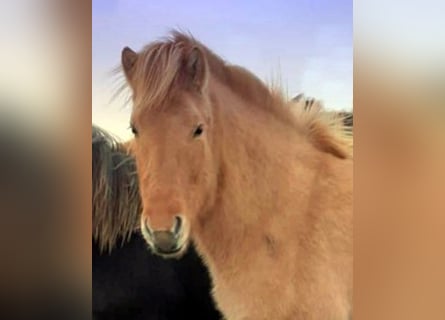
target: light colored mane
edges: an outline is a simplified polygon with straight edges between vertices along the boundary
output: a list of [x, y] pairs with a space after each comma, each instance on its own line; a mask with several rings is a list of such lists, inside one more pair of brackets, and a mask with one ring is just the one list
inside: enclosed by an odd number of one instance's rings
[[299, 126], [303, 128], [312, 140], [327, 151], [331, 151], [343, 158], [352, 158], [353, 154], [353, 133], [348, 121], [345, 121], [351, 116], [346, 112], [333, 112], [326, 111], [322, 101], [315, 99], [309, 99], [309, 105], [307, 99], [303, 99], [302, 95], [297, 99], [293, 99], [288, 102], [290, 108], [293, 112]]
[[241, 67], [229, 64], [191, 36], [177, 31], [172, 31], [170, 36], [146, 46], [139, 52], [132, 76], [132, 83], [134, 87], [134, 108], [158, 109], [169, 105], [165, 102], [175, 93], [174, 89], [181, 82], [179, 70], [184, 66], [184, 56], [194, 48], [198, 47], [204, 52], [210, 73], [241, 97], [256, 106], [270, 112], [276, 117], [302, 131], [315, 146], [323, 151], [331, 153], [340, 158], [352, 157], [352, 132], [345, 127], [342, 117], [337, 113], [329, 113], [324, 111], [321, 102], [316, 101], [319, 105], [315, 108], [306, 109], [300, 107], [298, 101], [288, 101], [279, 86], [268, 86], [249, 71]]

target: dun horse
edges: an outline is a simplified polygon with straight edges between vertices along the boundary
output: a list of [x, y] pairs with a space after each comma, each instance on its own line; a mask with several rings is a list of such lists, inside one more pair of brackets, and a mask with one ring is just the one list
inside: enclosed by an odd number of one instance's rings
[[122, 66], [128, 84], [132, 91], [133, 106], [131, 124], [135, 137], [131, 147], [136, 160], [143, 209], [140, 222], [143, 235], [154, 251], [166, 257], [180, 257], [192, 239], [208, 267], [214, 284], [214, 296], [216, 303], [227, 319], [348, 319], [352, 313], [352, 154], [350, 139], [341, 121], [317, 108], [302, 110], [293, 108], [278, 91], [268, 87], [247, 70], [227, 63], [192, 37], [175, 31], [170, 38], [149, 44], [139, 54], [127, 47], [122, 50]]

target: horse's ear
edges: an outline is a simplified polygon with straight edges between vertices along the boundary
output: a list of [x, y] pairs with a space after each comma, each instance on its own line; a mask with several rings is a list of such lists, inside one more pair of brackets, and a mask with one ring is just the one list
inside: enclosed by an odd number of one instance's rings
[[185, 75], [187, 83], [191, 85], [195, 89], [202, 93], [206, 88], [208, 79], [208, 68], [206, 58], [202, 50], [197, 47], [193, 47], [190, 52], [186, 58], [185, 65]]
[[124, 72], [128, 80], [130, 81], [133, 70], [133, 68], [136, 62], [138, 57], [137, 53], [128, 47], [126, 47], [122, 50], [121, 57], [121, 61]]

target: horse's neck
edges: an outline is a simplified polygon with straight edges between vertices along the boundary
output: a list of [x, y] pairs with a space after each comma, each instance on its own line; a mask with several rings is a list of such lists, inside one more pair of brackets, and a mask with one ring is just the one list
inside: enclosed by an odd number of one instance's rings
[[[253, 106], [243, 106], [235, 98], [227, 100], [219, 106], [221, 133], [220, 142], [223, 146], [221, 154], [221, 170], [217, 203], [208, 213], [199, 227], [197, 243], [219, 266], [221, 261], [228, 265], [237, 263], [237, 253], [248, 259], [247, 254], [256, 248], [263, 246], [271, 225], [277, 220], [283, 221], [282, 215], [287, 214], [289, 201], [300, 198], [302, 208], [306, 207], [306, 202], [309, 197], [310, 185], [315, 175], [314, 159], [309, 159], [312, 148], [298, 132], [270, 114], [265, 110], [257, 109]], [[298, 184], [293, 183], [298, 179]]]
[[306, 187], [302, 171], [306, 177], [318, 168], [320, 153], [302, 136], [298, 130], [265, 108], [263, 109], [259, 106], [245, 105], [241, 103], [229, 103], [231, 108], [224, 107], [222, 126], [223, 151], [221, 155], [222, 163], [222, 188], [221, 193], [226, 195], [226, 199], [231, 199], [230, 204], [236, 205], [241, 209], [249, 209], [253, 212], [243, 212], [240, 217], [246, 224], [255, 223], [263, 213], [269, 215], [273, 212], [279, 211], [284, 204], [276, 200], [285, 198], [287, 193], [296, 189], [295, 181], [299, 178], [298, 185]]

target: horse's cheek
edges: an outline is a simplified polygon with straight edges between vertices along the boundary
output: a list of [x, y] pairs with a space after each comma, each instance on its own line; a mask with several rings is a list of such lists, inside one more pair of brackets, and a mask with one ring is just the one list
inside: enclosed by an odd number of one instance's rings
[[189, 175], [189, 179], [188, 180], [191, 186], [194, 187], [199, 184], [199, 174], [198, 170], [195, 169], [197, 168], [191, 168]]

